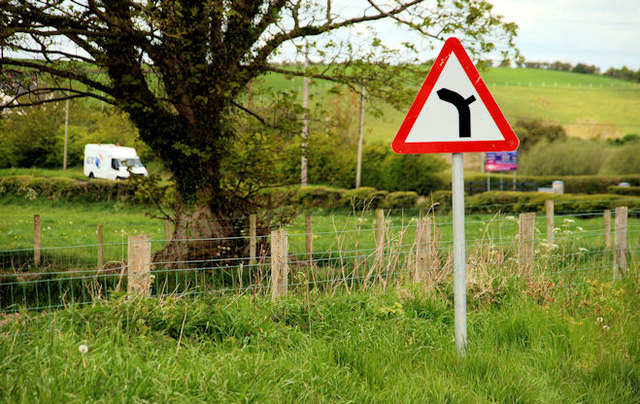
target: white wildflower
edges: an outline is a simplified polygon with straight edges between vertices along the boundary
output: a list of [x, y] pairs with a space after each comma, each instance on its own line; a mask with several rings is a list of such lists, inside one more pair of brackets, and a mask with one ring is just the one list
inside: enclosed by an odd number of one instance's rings
[[89, 349], [87, 345], [85, 344], [81, 344], [78, 348], [79, 352], [83, 355], [87, 353]]
[[611, 328], [609, 326], [605, 325], [602, 326], [603, 330], [607, 331]]
[[603, 317], [598, 317], [597, 320], [600, 324], [601, 323], [603, 322]]

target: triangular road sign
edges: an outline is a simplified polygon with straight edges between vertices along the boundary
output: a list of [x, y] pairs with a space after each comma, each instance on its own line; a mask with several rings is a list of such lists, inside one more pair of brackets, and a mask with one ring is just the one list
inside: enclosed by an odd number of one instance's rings
[[449, 153], [511, 151], [517, 149], [519, 141], [495, 101], [470, 58], [457, 38], [448, 38], [417, 95], [392, 144], [393, 150], [397, 153]]

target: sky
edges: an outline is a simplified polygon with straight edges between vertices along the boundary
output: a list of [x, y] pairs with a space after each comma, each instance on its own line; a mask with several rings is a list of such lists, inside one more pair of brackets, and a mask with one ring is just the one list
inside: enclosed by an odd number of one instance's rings
[[553, 62], [557, 60], [574, 64], [581, 62], [599, 67], [604, 71], [610, 67], [618, 68], [625, 66], [636, 71], [640, 68], [640, 0], [488, 0], [494, 7], [495, 13], [504, 16], [506, 20], [514, 22], [519, 26], [516, 44], [526, 60], [535, 61]]

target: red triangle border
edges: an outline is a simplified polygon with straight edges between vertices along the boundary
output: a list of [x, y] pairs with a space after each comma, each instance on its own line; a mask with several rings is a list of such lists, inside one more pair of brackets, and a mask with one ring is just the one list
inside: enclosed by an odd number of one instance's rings
[[[406, 154], [447, 153], [478, 152], [512, 151], [518, 148], [519, 141], [481, 77], [478, 71], [460, 42], [456, 37], [447, 39], [435, 62], [418, 93], [392, 143], [392, 148], [395, 153]], [[440, 142], [417, 142], [405, 143], [406, 139], [423, 108], [452, 52], [454, 53], [498, 128], [505, 140]]]

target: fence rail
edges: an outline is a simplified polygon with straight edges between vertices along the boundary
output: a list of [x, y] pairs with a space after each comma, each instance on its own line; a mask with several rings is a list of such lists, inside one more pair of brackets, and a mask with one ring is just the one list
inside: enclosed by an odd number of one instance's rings
[[[275, 298], [293, 289], [327, 291], [370, 287], [373, 283], [386, 287], [396, 282], [434, 283], [447, 278], [452, 266], [452, 242], [449, 216], [393, 216], [379, 209], [372, 213], [311, 220], [310, 216], [301, 218], [294, 224], [266, 235], [257, 235], [255, 218], [249, 218], [246, 236], [224, 239], [153, 240], [147, 236], [131, 236], [126, 243], [104, 243], [98, 231], [98, 243], [73, 246], [45, 247], [38, 244], [37, 228], [39, 221], [34, 221], [34, 244], [32, 248], [0, 250], [0, 312], [42, 310], [89, 304], [112, 294], [124, 293], [158, 296], [177, 294], [234, 293], [270, 294]], [[583, 283], [588, 279], [608, 280], [637, 273], [638, 254], [640, 250], [640, 219], [630, 218], [627, 208], [617, 208], [613, 219], [610, 211], [577, 213], [571, 216], [555, 215], [552, 200], [545, 205], [547, 215], [523, 214], [518, 218], [501, 214], [477, 216], [467, 222], [467, 267], [469, 284], [499, 276], [516, 275], [538, 282], [549, 280], [570, 280], [573, 285]], [[162, 251], [170, 243], [178, 244], [182, 253], [178, 259], [154, 259], [154, 252]], [[232, 257], [225, 256], [225, 242], [244, 243], [246, 253]]]

